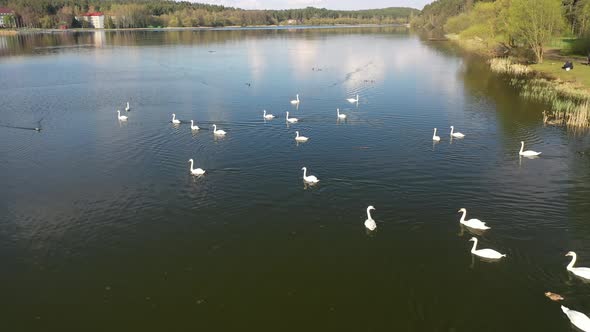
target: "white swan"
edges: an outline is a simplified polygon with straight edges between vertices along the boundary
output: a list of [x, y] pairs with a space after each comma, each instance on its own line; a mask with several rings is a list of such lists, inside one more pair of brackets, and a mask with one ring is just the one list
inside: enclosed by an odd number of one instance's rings
[[454, 133], [454, 126], [451, 126], [451, 131], [450, 135], [453, 137], [457, 138], [461, 138], [465, 137], [465, 135], [459, 132]]
[[474, 229], [485, 230], [490, 229], [490, 227], [486, 226], [485, 222], [480, 221], [482, 220], [477, 219], [473, 219], [465, 220], [466, 214], [466, 210], [465, 208], [461, 208], [458, 212], [462, 212], [463, 213], [461, 219], [460, 218], [460, 223], [466, 226]]
[[125, 111], [129, 112], [127, 111], [130, 111], [130, 105], [128, 101], [125, 109]]
[[205, 172], [206, 171], [200, 168], [194, 169], [193, 166], [194, 162], [193, 159], [189, 159], [190, 165], [190, 170], [191, 174], [199, 176], [199, 175], [203, 175]]
[[304, 167], [301, 169], [304, 171], [303, 176], [303, 180], [306, 182], [314, 184], [319, 182], [319, 179], [315, 176], [312, 175], [308, 176], [307, 175], [307, 169], [308, 168]]
[[473, 241], [474, 243], [472, 249], [471, 248], [471, 253], [476, 255], [482, 257], [490, 259], [499, 259], [507, 256], [504, 254], [502, 254], [492, 249], [484, 249], [476, 250], [476, 246], [478, 242], [478, 238], [473, 237], [468, 241]]
[[298, 119], [296, 118], [289, 118], [289, 112], [286, 112], [286, 121], [290, 123], [297, 123], [298, 121]]
[[199, 130], [200, 128], [196, 125], [194, 125], [194, 121], [192, 119], [191, 121], [191, 130]]
[[291, 100], [290, 103], [293, 104], [298, 104], [300, 103], [299, 94], [298, 95], [297, 93], [296, 98], [295, 100]]
[[526, 156], [528, 157], [533, 156], [537, 156], [541, 154], [541, 152], [532, 151], [532, 150], [523, 151], [524, 147], [524, 141], [521, 141], [521, 147], [519, 153], [520, 156]]
[[181, 122], [180, 120], [176, 119], [176, 116], [173, 112], [172, 117], [172, 121], [170, 121], [174, 124], [180, 124]]
[[340, 119], [346, 119], [347, 115], [346, 114], [342, 114], [339, 112], [339, 108], [337, 108], [337, 117]]
[[126, 121], [128, 120], [128, 116], [123, 116], [120, 114], [120, 110], [117, 110], [118, 118], [121, 121]]
[[564, 306], [561, 306], [562, 311], [564, 312], [572, 324], [581, 330], [586, 332], [590, 332], [590, 318], [584, 314], [580, 312], [573, 310], [570, 309]]
[[357, 99], [352, 98], [348, 98], [347, 101], [351, 103], [358, 103], [359, 99], [359, 95], [357, 93], [356, 98]]
[[567, 270], [582, 278], [590, 280], [590, 268], [584, 267], [574, 267], [577, 257], [576, 253], [572, 251], [571, 251], [566, 254], [566, 256], [572, 256], [572, 260], [571, 261], [567, 267]]
[[440, 137], [436, 135], [437, 129], [438, 128], [434, 128], [434, 132], [433, 137], [432, 136], [433, 141], [440, 141]]
[[265, 110], [264, 109], [263, 118], [267, 120], [271, 120], [275, 118], [275, 116], [271, 114], [267, 114], [267, 111]]
[[214, 131], [213, 129], [213, 131], [214, 135], [218, 135], [221, 136], [226, 135], [226, 132], [222, 130], [217, 130], [217, 128], [215, 124], [213, 124]]
[[366, 211], [367, 211], [367, 219], [364, 223], [365, 227], [370, 230], [372, 231], [376, 229], [377, 226], [375, 222], [372, 218], [370, 212], [370, 210], [374, 210], [376, 209], [372, 206], [369, 206]]
[[299, 133], [299, 131], [296, 131], [296, 135], [295, 140], [299, 142], [304, 142], [308, 141], [309, 138], [304, 136], [300, 136]]

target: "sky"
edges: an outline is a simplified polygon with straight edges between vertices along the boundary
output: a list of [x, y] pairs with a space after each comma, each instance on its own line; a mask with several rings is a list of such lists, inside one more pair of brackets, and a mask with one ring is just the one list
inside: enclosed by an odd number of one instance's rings
[[300, 8], [311, 6], [321, 8], [344, 10], [369, 9], [391, 7], [411, 7], [421, 9], [425, 5], [433, 0], [190, 0], [194, 2], [215, 4], [246, 9], [277, 9]]

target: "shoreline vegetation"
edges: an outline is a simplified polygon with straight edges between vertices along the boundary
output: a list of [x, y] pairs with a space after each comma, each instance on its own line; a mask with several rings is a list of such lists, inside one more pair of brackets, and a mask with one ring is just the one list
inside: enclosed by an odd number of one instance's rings
[[[493, 72], [503, 76], [524, 98], [546, 103], [550, 108], [541, 110], [545, 124], [563, 126], [573, 129], [590, 129], [590, 67], [587, 57], [590, 51], [590, 0], [565, 1], [557, 0], [497, 0], [493, 1], [451, 0], [437, 0], [424, 8], [420, 15], [414, 18], [411, 23], [412, 27], [427, 31], [432, 40], [445, 39], [467, 52], [483, 56]], [[574, 63], [574, 69], [569, 71], [562, 70], [562, 66], [566, 60]]]
[[85, 32], [102, 32], [147, 31], [190, 31], [213, 30], [225, 30], [242, 29], [247, 30], [252, 29], [274, 29], [278, 28], [283, 29], [297, 29], [320, 28], [342, 28], [373, 27], [409, 27], [409, 24], [324, 24], [322, 25], [262, 25], [240, 26], [206, 27], [162, 27], [158, 28], [154, 27], [144, 28], [116, 28], [106, 29], [84, 28], [62, 29], [25, 28], [19, 29], [0, 29], [0, 35], [38, 34]]
[[[14, 28], [37, 28], [46, 29], [103, 27], [108, 29], [141, 28], [178, 28], [242, 26], [303, 25], [349, 24], [406, 24], [421, 11], [406, 7], [396, 7], [349, 11], [310, 7], [298, 9], [272, 10], [246, 10], [237, 8], [206, 4], [189, 1], [159, 0], [87, 0], [83, 1], [61, 0], [0, 0], [0, 6], [8, 9], [14, 13], [6, 17], [7, 26]], [[100, 17], [100, 26], [93, 26], [88, 16]]]

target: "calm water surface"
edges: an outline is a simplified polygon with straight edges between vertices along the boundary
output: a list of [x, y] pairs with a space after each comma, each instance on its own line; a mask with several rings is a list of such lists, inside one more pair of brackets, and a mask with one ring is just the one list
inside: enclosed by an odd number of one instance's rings
[[[540, 105], [524, 101], [503, 80], [491, 74], [480, 60], [461, 57], [441, 44], [424, 42], [406, 31], [393, 28], [354, 29], [145, 32], [109, 32], [0, 37], [0, 240], [2, 325], [13, 331], [282, 331], [572, 331], [571, 325], [557, 304], [543, 297], [547, 289], [565, 296], [568, 307], [590, 314], [590, 285], [566, 272], [569, 249], [578, 252], [580, 266], [590, 266], [590, 138], [541, 124]], [[476, 234], [482, 246], [507, 253], [508, 258], [498, 263], [484, 262], [471, 256], [469, 239]], [[482, 219], [493, 228], [479, 235], [460, 228], [458, 208], [467, 207], [469, 217]], [[378, 230], [368, 235], [363, 225], [367, 205], [374, 205]], [[532, 149], [543, 152], [541, 159], [520, 159], [517, 153], [521, 139]], [[315, 187], [305, 187], [301, 178], [303, 165], [321, 180]], [[187, 159], [191, 158], [208, 173], [200, 179], [189, 175]], [[171, 125], [172, 112], [183, 121], [196, 120], [202, 130], [191, 134], [189, 124]], [[119, 122], [115, 112], [130, 100], [129, 122]], [[449, 140], [449, 125], [466, 134], [465, 140]], [[214, 123], [229, 134], [216, 140], [210, 127]], [[285, 110], [301, 120], [297, 125], [285, 125]], [[305, 144], [295, 144], [295, 129], [311, 139]], [[433, 127], [439, 128], [440, 144], [431, 141]], [[302, 101], [298, 108], [288, 103], [298, 92]], [[263, 122], [263, 108], [279, 118]], [[358, 106], [344, 100], [359, 93]], [[349, 117], [337, 122], [336, 107]], [[37, 127], [40, 123], [42, 132], [12, 127]]]

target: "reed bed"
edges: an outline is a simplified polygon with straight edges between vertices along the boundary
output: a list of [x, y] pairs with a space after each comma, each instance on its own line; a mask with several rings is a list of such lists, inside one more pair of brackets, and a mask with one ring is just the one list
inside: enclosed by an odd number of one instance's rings
[[530, 67], [521, 64], [515, 63], [509, 58], [493, 58], [488, 61], [491, 68], [494, 72], [514, 75], [515, 76], [521, 76], [530, 75], [531, 71]]
[[542, 77], [540, 74], [532, 70], [528, 66], [516, 63], [511, 58], [494, 58], [489, 60], [490, 68], [495, 72], [512, 76], [510, 80], [510, 84], [518, 89], [522, 97], [549, 104], [552, 109], [548, 112], [543, 110], [543, 123], [553, 125], [563, 125], [573, 128], [590, 128], [590, 92], [575, 85], [557, 80], [553, 80]]

